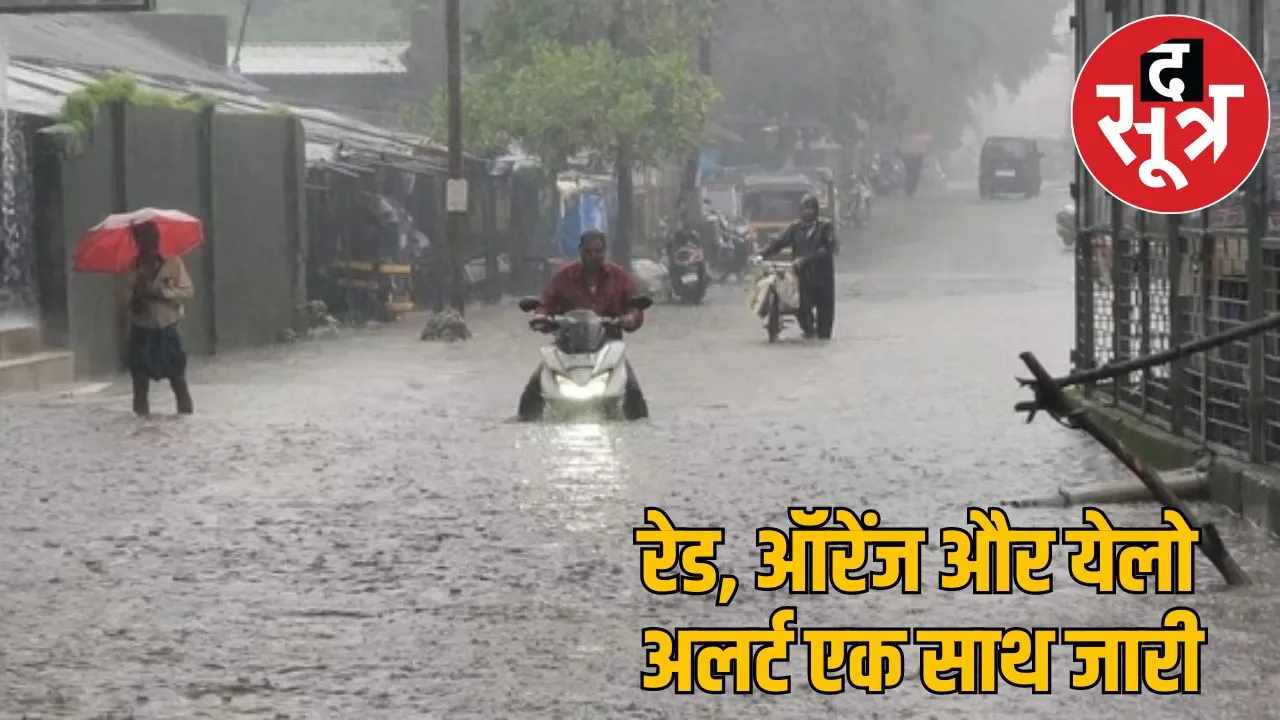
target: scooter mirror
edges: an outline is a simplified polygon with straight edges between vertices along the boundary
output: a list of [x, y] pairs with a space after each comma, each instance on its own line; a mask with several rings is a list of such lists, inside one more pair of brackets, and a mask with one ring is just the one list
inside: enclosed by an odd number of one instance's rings
[[642, 311], [647, 310], [653, 305], [653, 300], [646, 296], [639, 296], [634, 298], [631, 304], [634, 309], [637, 309]]
[[519, 300], [518, 307], [524, 312], [531, 312], [537, 309], [540, 303], [539, 299], [531, 297], [526, 297]]

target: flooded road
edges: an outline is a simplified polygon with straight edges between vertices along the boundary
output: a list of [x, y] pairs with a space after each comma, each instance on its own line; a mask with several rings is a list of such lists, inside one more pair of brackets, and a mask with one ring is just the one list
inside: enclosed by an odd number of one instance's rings
[[[1033, 349], [1054, 372], [1065, 371], [1072, 337], [1071, 259], [1053, 234], [1053, 216], [1065, 190], [1035, 200], [979, 203], [972, 193], [880, 204], [873, 233], [844, 239], [842, 288], [833, 343], [767, 345], [739, 287], [717, 288], [704, 308], [655, 307], [631, 351], [654, 417], [634, 425], [525, 426], [508, 422], [540, 341], [511, 306], [473, 311], [474, 341], [455, 345], [420, 344], [414, 327], [357, 333], [281, 351], [223, 359], [193, 370], [196, 417], [134, 421], [122, 387], [84, 398], [0, 404], [4, 451], [0, 513], [0, 717], [65, 718], [803, 718], [1280, 718], [1276, 559], [1268, 538], [1210, 507], [1199, 511], [1216, 521], [1258, 587], [1226, 593], [1209, 563], [1199, 562], [1196, 597], [1098, 596], [1059, 573], [1054, 595], [985, 597], [937, 591], [937, 528], [965, 524], [965, 509], [1126, 477], [1093, 442], [1044, 420], [1027, 427], [1014, 412], [1020, 351]], [[1052, 697], [1004, 686], [995, 698], [934, 697], [919, 685], [917, 651], [908, 649], [905, 683], [883, 696], [823, 696], [807, 689], [803, 648], [792, 649], [791, 696], [680, 696], [640, 691], [642, 627], [764, 626], [773, 607], [797, 604], [800, 626], [1157, 626], [1165, 609], [1184, 604], [1198, 609], [1209, 631], [1200, 697], [1126, 697], [1067, 691], [1070, 655], [1055, 652]], [[887, 526], [932, 527], [920, 595], [800, 597], [751, 590], [756, 526], [784, 526], [788, 505], [876, 508]], [[648, 595], [641, 587], [632, 533], [648, 504], [665, 508], [677, 525], [724, 525], [729, 535], [719, 566], [745, 580], [732, 606], [717, 609], [710, 598]], [[1080, 509], [1009, 511], [1017, 525], [1078, 526]], [[1154, 506], [1109, 510], [1116, 524], [1155, 525]], [[157, 386], [152, 406], [167, 411], [170, 395]]]

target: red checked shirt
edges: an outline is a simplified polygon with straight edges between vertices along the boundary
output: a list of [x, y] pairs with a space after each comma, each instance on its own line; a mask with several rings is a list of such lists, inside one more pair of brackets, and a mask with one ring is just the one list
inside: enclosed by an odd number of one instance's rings
[[605, 261], [594, 288], [588, 286], [580, 260], [561, 267], [551, 278], [540, 299], [540, 312], [551, 315], [564, 314], [573, 310], [591, 310], [601, 317], [630, 317], [633, 330], [641, 328], [644, 318], [643, 311], [629, 307], [638, 290], [629, 275], [619, 264]]

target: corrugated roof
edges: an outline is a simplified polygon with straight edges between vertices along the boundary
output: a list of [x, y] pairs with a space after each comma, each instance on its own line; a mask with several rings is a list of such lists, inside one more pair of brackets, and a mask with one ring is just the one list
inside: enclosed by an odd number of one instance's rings
[[102, 70], [128, 71], [136, 74], [211, 87], [228, 88], [251, 92], [266, 90], [243, 78], [229, 74], [224, 70], [170, 48], [130, 23], [104, 14], [12, 15], [0, 14], [0, 35], [5, 38], [10, 58], [36, 64]]
[[[362, 154], [390, 153], [413, 156], [424, 149], [428, 154], [422, 161], [442, 165], [443, 149], [421, 136], [390, 131], [335, 111], [292, 105], [285, 105], [301, 123], [306, 136], [306, 150], [308, 163], [334, 159], [340, 148], [349, 153]], [[59, 114], [65, 97], [79, 88], [92, 84], [105, 71], [93, 72], [72, 68], [50, 66], [15, 60], [9, 63], [4, 99], [9, 110], [53, 119]], [[134, 73], [140, 86], [155, 91], [165, 91], [177, 94], [196, 91], [219, 97], [219, 107], [231, 112], [267, 113], [280, 104], [268, 96], [241, 92], [232, 89], [200, 86], [184, 82], [172, 82]]]
[[[240, 72], [246, 76], [316, 75], [362, 75], [399, 74], [407, 72], [403, 57], [410, 47], [406, 42], [390, 43], [303, 43], [285, 44], [271, 43], [244, 45], [240, 52]], [[235, 46], [229, 48], [228, 57], [235, 58]]]
[[230, 112], [265, 113], [282, 104], [302, 123], [305, 135], [308, 162], [330, 161], [338, 155], [426, 155], [419, 160], [429, 164], [443, 164], [444, 150], [421, 136], [390, 131], [336, 111], [276, 102], [267, 89], [223, 69], [175, 51], [131, 24], [100, 15], [0, 16], [0, 36], [8, 35], [10, 60], [2, 102], [7, 109], [22, 113], [56, 119], [66, 96], [112, 72], [125, 71], [135, 76], [139, 85], [151, 90], [182, 94], [198, 92], [219, 98], [219, 107]]

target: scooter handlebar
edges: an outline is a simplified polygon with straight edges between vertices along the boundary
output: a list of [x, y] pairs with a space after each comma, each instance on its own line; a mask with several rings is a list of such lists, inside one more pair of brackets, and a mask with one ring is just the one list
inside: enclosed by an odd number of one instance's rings
[[[556, 315], [543, 318], [534, 318], [529, 321], [530, 328], [535, 331], [546, 334], [557, 330], [570, 320], [565, 316]], [[608, 317], [597, 318], [602, 325], [608, 327], [621, 327], [621, 319]]]
[[767, 259], [760, 256], [755, 256], [752, 260], [752, 264], [771, 270], [784, 270], [797, 268], [809, 258], [805, 257], [795, 258], [788, 260], [779, 260]]

